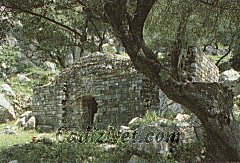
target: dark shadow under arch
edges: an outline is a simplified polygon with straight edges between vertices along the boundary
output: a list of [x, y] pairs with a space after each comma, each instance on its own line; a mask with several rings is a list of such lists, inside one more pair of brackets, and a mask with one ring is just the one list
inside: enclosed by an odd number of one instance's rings
[[82, 99], [82, 105], [83, 109], [86, 111], [86, 116], [83, 117], [85, 122], [84, 128], [87, 128], [87, 126], [93, 126], [94, 124], [93, 125], [94, 121], [94, 115], [97, 113], [98, 109], [97, 105], [98, 105], [95, 99], [95, 97], [91, 96], [84, 96]]

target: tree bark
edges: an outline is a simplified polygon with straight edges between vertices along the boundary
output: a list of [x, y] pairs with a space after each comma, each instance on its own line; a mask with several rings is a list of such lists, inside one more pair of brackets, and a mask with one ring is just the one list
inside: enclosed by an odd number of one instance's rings
[[120, 6], [122, 3], [113, 0], [105, 4], [105, 12], [108, 18], [110, 24], [115, 32], [115, 36], [121, 41], [136, 69], [150, 79], [154, 83], [171, 99], [179, 103], [188, 108], [200, 119], [204, 127], [206, 133], [205, 138], [205, 146], [207, 151], [206, 158], [207, 161], [240, 161], [240, 155], [239, 125], [236, 122], [232, 114], [233, 100], [232, 92], [218, 83], [190, 83], [178, 81], [175, 77], [177, 75], [175, 71], [171, 71], [171, 69], [165, 67], [164, 64], [159, 61], [151, 49], [146, 46], [143, 37], [143, 31], [144, 23], [151, 8], [156, 0], [150, 0], [146, 1], [142, 0], [138, 0], [135, 12], [133, 17], [129, 19], [129, 14], [125, 8], [125, 6]]

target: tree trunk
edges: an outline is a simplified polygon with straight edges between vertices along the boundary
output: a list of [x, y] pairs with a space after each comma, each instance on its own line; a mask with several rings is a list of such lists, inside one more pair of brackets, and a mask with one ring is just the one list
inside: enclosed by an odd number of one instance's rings
[[225, 88], [221, 85], [217, 83], [184, 83], [175, 81], [165, 70], [160, 71], [158, 65], [147, 61], [147, 59], [132, 58], [133, 63], [138, 71], [144, 74], [152, 81], [161, 88], [168, 97], [176, 102], [180, 103], [194, 113], [200, 120], [205, 130], [205, 136], [206, 158], [207, 161], [240, 161], [240, 141], [239, 136], [240, 134], [239, 129], [240, 127], [235, 120], [232, 113], [233, 103], [233, 97], [232, 92]]
[[151, 8], [156, 0], [150, 0], [146, 1], [138, 0], [135, 11], [132, 18], [126, 9], [127, 1], [123, 0], [118, 1], [112, 0], [104, 6], [106, 15], [110, 24], [115, 32], [115, 36], [121, 41], [136, 69], [147, 77], [154, 83], [171, 99], [181, 104], [193, 112], [201, 121], [205, 130], [206, 161], [240, 161], [240, 145], [239, 126], [236, 122], [232, 113], [233, 103], [233, 95], [228, 89], [217, 83], [197, 83], [181, 82], [176, 79], [177, 72], [173, 71], [175, 65], [173, 65], [169, 68], [159, 61], [152, 51], [145, 44], [143, 37], [143, 31], [144, 23]]
[[235, 51], [235, 55], [234, 53], [232, 60], [231, 58], [233, 68], [238, 71], [240, 71], [240, 55], [239, 51]]

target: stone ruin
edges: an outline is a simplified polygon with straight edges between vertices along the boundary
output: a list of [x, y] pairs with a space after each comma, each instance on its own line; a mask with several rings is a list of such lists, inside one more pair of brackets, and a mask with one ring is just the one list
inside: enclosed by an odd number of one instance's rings
[[[162, 98], [162, 93], [160, 89], [149, 81], [143, 74], [137, 72], [132, 65], [130, 59], [121, 55], [107, 54], [103, 54], [98, 52], [93, 54], [83, 57], [70, 68], [64, 69], [55, 79], [55, 80], [47, 85], [35, 87], [33, 91], [33, 99], [32, 103], [33, 107], [33, 113], [36, 118], [37, 127], [43, 131], [57, 130], [60, 126], [66, 126], [75, 129], [86, 129], [87, 126], [94, 126], [99, 129], [103, 129], [110, 125], [114, 126], [127, 125], [130, 120], [135, 117], [144, 115], [147, 110], [154, 110], [159, 111], [162, 105], [161, 96]], [[193, 48], [189, 50], [183, 69], [188, 71], [189, 78], [191, 78], [193, 82], [218, 82], [218, 69], [201, 51], [196, 48]]]
[[184, 57], [183, 60], [182, 69], [186, 72], [188, 73], [187, 77], [189, 81], [194, 82], [218, 82], [219, 74], [219, 70], [217, 66], [200, 50], [194, 47], [189, 47], [188, 51]]

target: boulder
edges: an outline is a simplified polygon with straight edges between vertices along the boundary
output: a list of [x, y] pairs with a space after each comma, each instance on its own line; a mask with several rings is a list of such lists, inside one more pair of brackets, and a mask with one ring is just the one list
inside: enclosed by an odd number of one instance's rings
[[28, 111], [24, 112], [24, 113], [20, 115], [17, 125], [22, 127], [26, 125], [27, 121], [29, 120], [32, 115], [32, 111]]
[[128, 162], [129, 163], [134, 163], [147, 162], [146, 160], [138, 156], [134, 155], [133, 154]]
[[[184, 121], [187, 119], [181, 119], [181, 122], [174, 122], [176, 123], [170, 122], [171, 121], [164, 119], [162, 119], [157, 122], [155, 122], [151, 124], [138, 127], [134, 132], [130, 133], [130, 138], [128, 142], [128, 143], [132, 148], [134, 150], [140, 153], [151, 154], [156, 154], [161, 156], [162, 157], [167, 157], [168, 155], [180, 150], [181, 146], [185, 143], [191, 143], [200, 142], [199, 137], [201, 137], [201, 135], [195, 135], [197, 134], [194, 127], [191, 123], [192, 122], [188, 122]], [[197, 133], [200, 134], [202, 133]]]
[[25, 96], [25, 94], [22, 98], [22, 108], [27, 110], [28, 108], [28, 111], [30, 107], [31, 109], [32, 102], [32, 98], [29, 96]]
[[179, 121], [180, 122], [185, 121], [191, 118], [190, 115], [186, 114], [184, 114], [178, 113], [176, 117], [175, 116], [175, 120]]
[[193, 127], [189, 122], [181, 122], [176, 124], [177, 128], [179, 128], [179, 132], [181, 133], [181, 142], [184, 144], [189, 143], [193, 143], [198, 141], [201, 140], [202, 136], [202, 134], [201, 136], [202, 132], [200, 134], [200, 130], [199, 132], [195, 131], [194, 125]]
[[17, 56], [17, 60], [15, 61], [19, 64], [16, 66], [21, 67], [36, 67], [36, 64], [33, 63], [33, 60], [35, 63], [36, 59], [35, 60], [33, 59], [28, 59], [32, 57], [29, 57], [26, 55], [22, 53], [19, 53]]
[[43, 137], [39, 139], [36, 139], [36, 142], [40, 142], [46, 145], [52, 145], [53, 144], [53, 140], [51, 138], [45, 137]]
[[65, 57], [64, 63], [65, 62], [64, 64], [66, 68], [67, 67], [68, 67], [73, 64], [74, 60], [73, 55], [71, 51], [67, 51], [65, 54], [64, 58]]
[[206, 53], [210, 55], [214, 55], [212, 56], [218, 55], [217, 49], [211, 46], [207, 46], [206, 49]]
[[24, 129], [28, 130], [33, 129], [35, 129], [36, 125], [36, 119], [33, 115], [27, 122], [24, 127]]
[[138, 117], [136, 117], [131, 120], [130, 121], [128, 124], [129, 127], [134, 128], [139, 126], [142, 120], [142, 118]]
[[120, 132], [123, 133], [130, 130], [131, 129], [127, 126], [125, 126], [121, 125], [119, 129]]
[[116, 53], [117, 52], [116, 47], [109, 44], [110, 43], [105, 43], [104, 45], [103, 43], [102, 49], [103, 47], [103, 51], [107, 53], [111, 52], [112, 53]]
[[32, 111], [27, 111], [20, 115], [20, 118], [26, 118], [28, 120], [32, 115]]
[[159, 106], [160, 110], [159, 108], [159, 116], [167, 117], [169, 118], [173, 118], [179, 113], [183, 113], [184, 111], [183, 106], [169, 99], [164, 92], [160, 89], [159, 90], [159, 102], [160, 100]]
[[3, 132], [0, 133], [7, 134], [16, 134], [16, 128], [15, 128], [8, 126], [4, 128]]
[[19, 163], [18, 160], [13, 160], [8, 163]]
[[12, 89], [8, 84], [3, 84], [1, 85], [0, 86], [0, 92], [5, 94], [8, 95], [15, 96], [15, 93]]
[[163, 156], [167, 156], [170, 150], [169, 147], [167, 140], [168, 141], [169, 134], [173, 132], [178, 132], [178, 129], [173, 125], [163, 124], [163, 122], [159, 123], [158, 122], [144, 126], [141, 126], [134, 131], [136, 133], [132, 133], [131, 136], [129, 143], [135, 151], [141, 152], [149, 154], [153, 154], [153, 153], [162, 155]]
[[29, 82], [32, 80], [30, 79], [23, 74], [17, 74], [18, 79], [20, 83], [21, 84], [25, 84], [23, 83]]
[[236, 71], [232, 69], [225, 71], [221, 74], [220, 74], [219, 78], [219, 82], [223, 84], [225, 86], [226, 86], [233, 91], [234, 95], [234, 96], [238, 96], [240, 93], [240, 74]]
[[239, 79], [240, 75], [238, 72], [233, 69], [232, 69], [225, 71], [222, 73], [221, 74], [219, 77], [219, 81], [221, 82], [226, 81], [232, 82], [230, 81], [237, 81], [235, 80]]
[[43, 64], [46, 70], [53, 72], [56, 72], [57, 68], [56, 69], [56, 64], [48, 61], [45, 61]]
[[16, 116], [15, 111], [11, 104], [5, 97], [3, 94], [0, 94], [0, 123], [4, 123], [8, 121], [9, 120], [15, 120]]
[[205, 48], [205, 52], [209, 55], [218, 56], [222, 56], [226, 54], [229, 50], [229, 47], [226, 46], [222, 49], [218, 49], [212, 46], [208, 46]]
[[108, 144], [104, 143], [106, 144], [100, 144], [100, 148], [101, 147], [106, 151], [111, 151], [117, 147], [117, 145], [115, 144]]
[[6, 80], [8, 77], [8, 71], [10, 67], [6, 62], [2, 62], [0, 65], [0, 71], [1, 69], [0, 78], [2, 78]]

